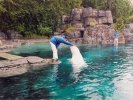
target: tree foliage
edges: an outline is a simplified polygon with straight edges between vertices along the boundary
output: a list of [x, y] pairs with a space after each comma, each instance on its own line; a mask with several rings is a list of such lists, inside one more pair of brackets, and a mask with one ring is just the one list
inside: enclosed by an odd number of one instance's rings
[[69, 14], [71, 9], [75, 7], [75, 6], [79, 6], [82, 3], [81, 0], [66, 0], [68, 1], [60, 0], [2, 0], [4, 1], [0, 1], [0, 30], [5, 30], [12, 29], [16, 30], [20, 32], [29, 32], [35, 33], [40, 35], [45, 34], [44, 31], [48, 31], [49, 29], [50, 33], [52, 29], [54, 31], [61, 23], [61, 16], [65, 14]]
[[127, 17], [132, 14], [132, 11], [133, 9], [130, 5], [130, 1], [128, 0], [83, 0], [83, 5], [88, 6], [90, 6], [94, 8], [105, 10], [111, 10], [113, 15], [114, 19], [116, 19], [122, 16]]
[[[108, 9], [112, 11], [114, 20], [116, 21], [122, 17], [123, 17], [124, 23], [126, 23], [129, 16], [131, 16], [132, 12], [131, 13], [132, 10], [129, 5], [129, 1], [127, 0], [1, 0], [0, 3], [0, 30], [6, 30], [4, 31], [11, 29], [18, 31], [23, 34], [24, 33], [36, 34], [40, 35], [44, 34], [49, 31], [55, 31], [57, 27], [59, 27], [61, 23], [61, 16], [65, 14], [69, 14], [71, 10], [71, 9], [77, 7], [78, 9], [81, 5], [82, 4], [84, 6], [89, 6], [94, 8], [106, 10]], [[128, 23], [131, 19], [131, 17], [129, 21], [128, 19]]]
[[83, 5], [86, 6], [90, 6], [94, 8], [105, 10], [111, 10], [112, 12], [113, 18], [116, 25], [115, 26], [119, 29], [117, 30], [122, 30], [123, 27], [127, 22], [130, 23], [129, 16], [133, 15], [133, 8], [129, 5], [131, 5], [129, 0], [83, 0]]

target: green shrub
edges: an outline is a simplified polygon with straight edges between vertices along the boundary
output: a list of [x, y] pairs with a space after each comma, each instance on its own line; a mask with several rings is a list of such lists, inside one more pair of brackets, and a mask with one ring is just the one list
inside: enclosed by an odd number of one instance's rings
[[127, 24], [132, 23], [133, 23], [133, 16], [129, 16], [127, 19]]
[[33, 33], [28, 31], [27, 31], [24, 33], [26, 38], [31, 38], [33, 35]]
[[35, 39], [38, 38], [36, 39], [43, 38], [48, 38], [45, 36], [43, 36], [35, 34], [31, 32], [26, 31], [28, 32], [25, 32], [25, 38], [31, 39]]
[[44, 36], [42, 35], [46, 36], [50, 36], [52, 33], [52, 29], [49, 27], [43, 27], [41, 24], [38, 28], [40, 35]]
[[91, 27], [95, 27], [96, 25], [96, 20], [94, 18], [90, 18], [89, 20], [90, 24]]
[[75, 2], [74, 7], [79, 8], [81, 7], [82, 1], [78, 0], [75, 0]]
[[120, 32], [123, 31], [125, 23], [125, 19], [121, 17], [120, 18], [119, 17], [114, 25], [114, 29], [120, 31]]
[[17, 31], [20, 32], [24, 32], [25, 30], [25, 28], [23, 24], [21, 24], [17, 26]]
[[68, 33], [75, 32], [76, 30], [74, 26], [69, 25], [67, 29], [65, 31]]

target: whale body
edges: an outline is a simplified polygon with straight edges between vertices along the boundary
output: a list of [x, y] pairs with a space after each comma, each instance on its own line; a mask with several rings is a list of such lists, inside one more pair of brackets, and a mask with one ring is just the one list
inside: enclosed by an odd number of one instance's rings
[[80, 66], [85, 66], [86, 64], [79, 50], [76, 46], [71, 46], [70, 48], [72, 55], [72, 56], [71, 60], [70, 60], [73, 66], [82, 67]]

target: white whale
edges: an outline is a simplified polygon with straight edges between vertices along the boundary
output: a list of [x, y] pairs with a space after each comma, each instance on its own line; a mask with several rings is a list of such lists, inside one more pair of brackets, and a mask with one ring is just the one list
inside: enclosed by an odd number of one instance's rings
[[76, 83], [79, 79], [78, 75], [79, 75], [82, 69], [82, 68], [87, 67], [87, 65], [84, 60], [79, 50], [76, 46], [71, 46], [70, 49], [72, 54], [72, 58], [70, 59], [71, 65], [72, 63], [73, 71], [72, 76], [75, 77], [76, 80], [75, 81]]
[[70, 48], [72, 55], [72, 56], [71, 60], [70, 60], [73, 66], [77, 67], [81, 67], [86, 65], [86, 64], [79, 50], [76, 46], [71, 46]]

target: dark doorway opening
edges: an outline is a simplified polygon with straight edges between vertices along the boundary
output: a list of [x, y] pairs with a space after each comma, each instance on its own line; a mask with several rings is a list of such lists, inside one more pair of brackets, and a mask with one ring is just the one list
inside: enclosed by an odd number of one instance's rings
[[80, 32], [80, 36], [82, 39], [84, 35], [84, 31], [82, 29]]

